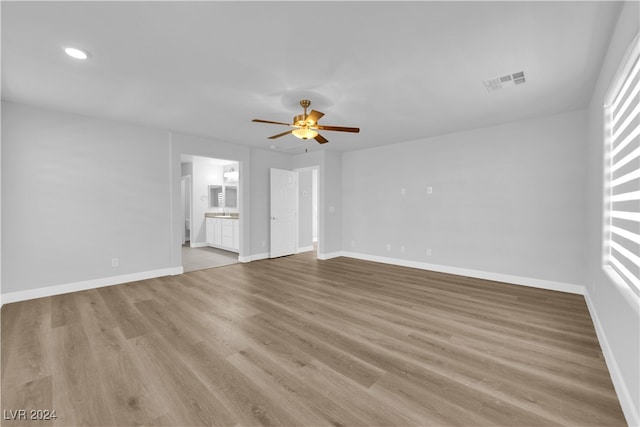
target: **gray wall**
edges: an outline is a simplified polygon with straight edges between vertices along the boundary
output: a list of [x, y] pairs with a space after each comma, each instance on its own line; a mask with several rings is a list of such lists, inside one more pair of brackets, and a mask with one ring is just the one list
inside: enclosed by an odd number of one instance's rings
[[586, 182], [586, 113], [579, 111], [367, 150], [346, 153], [343, 157], [343, 201], [344, 205], [343, 244], [345, 250], [357, 253], [473, 270], [579, 285], [584, 283]]
[[[241, 256], [250, 259], [251, 255], [268, 252], [269, 230], [269, 191], [268, 170], [272, 167], [292, 169], [292, 155], [235, 145], [196, 136], [102, 120], [7, 102], [2, 102], [2, 261], [1, 294], [6, 294], [50, 287], [88, 282], [95, 279], [107, 284], [109, 278], [175, 269], [181, 266], [182, 216], [180, 185], [182, 173], [181, 154], [238, 160], [241, 179], [239, 194], [241, 214]], [[111, 260], [119, 257], [119, 267], [111, 267]]]
[[640, 425], [640, 333], [640, 304], [637, 296], [625, 286], [619, 286], [602, 270], [602, 261], [603, 187], [603, 111], [604, 97], [627, 48], [639, 30], [640, 2], [626, 2], [623, 8], [609, 47], [590, 105], [588, 113], [589, 130], [588, 139], [588, 203], [587, 207], [588, 231], [587, 261], [588, 275], [586, 283], [594, 321], [599, 332], [600, 341], [604, 351], [609, 353], [607, 360], [611, 376], [620, 380], [616, 388], [625, 409], [625, 414], [630, 425]]
[[313, 217], [312, 212], [312, 198], [313, 194], [312, 181], [312, 170], [309, 169], [298, 170], [298, 248], [302, 249], [311, 247], [313, 243], [312, 237], [312, 221]]
[[324, 196], [320, 203], [320, 208], [323, 212], [324, 221], [323, 236], [323, 253], [330, 255], [338, 252], [342, 250], [343, 214], [343, 197], [342, 157], [341, 153], [329, 151], [324, 151], [324, 170], [320, 175], [321, 185], [324, 190]]
[[[170, 266], [170, 192], [168, 167], [169, 151], [169, 133], [162, 131], [3, 102], [2, 107], [2, 294], [166, 268]], [[111, 261], [119, 257], [119, 267], [112, 267]]]

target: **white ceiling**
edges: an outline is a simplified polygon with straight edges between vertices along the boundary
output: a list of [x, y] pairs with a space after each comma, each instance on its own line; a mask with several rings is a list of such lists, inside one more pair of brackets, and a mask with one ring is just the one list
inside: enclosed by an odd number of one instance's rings
[[[395, 143], [586, 107], [621, 5], [616, 2], [193, 2], [2, 2], [2, 99], [204, 136], [221, 141], [298, 152], [306, 148], [345, 151]], [[267, 137], [287, 130], [285, 126], [251, 123], [252, 118], [289, 122], [302, 111], [297, 102], [302, 98], [311, 98], [313, 108], [326, 113], [320, 124], [361, 127], [360, 134], [322, 132], [330, 142], [321, 147], [314, 141], [301, 141], [290, 135], [271, 141]], [[482, 80], [524, 70], [528, 83], [488, 94]], [[65, 56], [62, 49], [69, 45], [90, 51], [90, 59], [83, 62]]]

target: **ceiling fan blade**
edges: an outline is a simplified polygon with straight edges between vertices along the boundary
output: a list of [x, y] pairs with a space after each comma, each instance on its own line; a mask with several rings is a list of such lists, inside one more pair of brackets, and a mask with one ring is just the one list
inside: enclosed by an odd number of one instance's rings
[[318, 143], [323, 144], [328, 142], [328, 140], [321, 135], [319, 134], [314, 138]]
[[264, 123], [273, 124], [277, 124], [282, 125], [291, 126], [291, 124], [287, 123], [272, 121], [257, 119], [253, 119], [252, 122]]
[[275, 139], [284, 136], [293, 132], [293, 128], [292, 130], [287, 131], [279, 134], [268, 137], [268, 139]]
[[314, 110], [312, 110], [307, 117], [306, 121], [309, 125], [313, 125], [317, 124], [318, 120], [325, 115], [324, 114], [324, 113]]
[[357, 133], [361, 130], [359, 128], [353, 127], [330, 126], [323, 125], [319, 125], [318, 124], [317, 129], [322, 130], [336, 131], [347, 132]]

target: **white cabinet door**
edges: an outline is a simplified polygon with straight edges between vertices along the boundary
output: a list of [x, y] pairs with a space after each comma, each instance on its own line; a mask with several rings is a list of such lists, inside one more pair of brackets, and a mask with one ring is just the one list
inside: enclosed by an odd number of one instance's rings
[[209, 246], [214, 244], [214, 218], [206, 218], [206, 242]]
[[233, 222], [236, 220], [230, 219], [222, 219], [222, 244], [223, 248], [228, 249], [232, 249], [233, 245]]
[[214, 245], [218, 246], [222, 246], [222, 219], [218, 218], [214, 218], [214, 228], [213, 239]]
[[233, 248], [235, 251], [239, 251], [239, 220], [233, 220]]

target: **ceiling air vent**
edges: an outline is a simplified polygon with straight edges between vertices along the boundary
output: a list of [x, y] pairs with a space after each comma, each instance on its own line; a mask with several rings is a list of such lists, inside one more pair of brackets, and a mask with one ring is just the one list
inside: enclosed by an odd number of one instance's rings
[[488, 79], [483, 81], [486, 88], [488, 92], [492, 92], [497, 90], [522, 84], [526, 82], [525, 77], [523, 71], [515, 73]]

